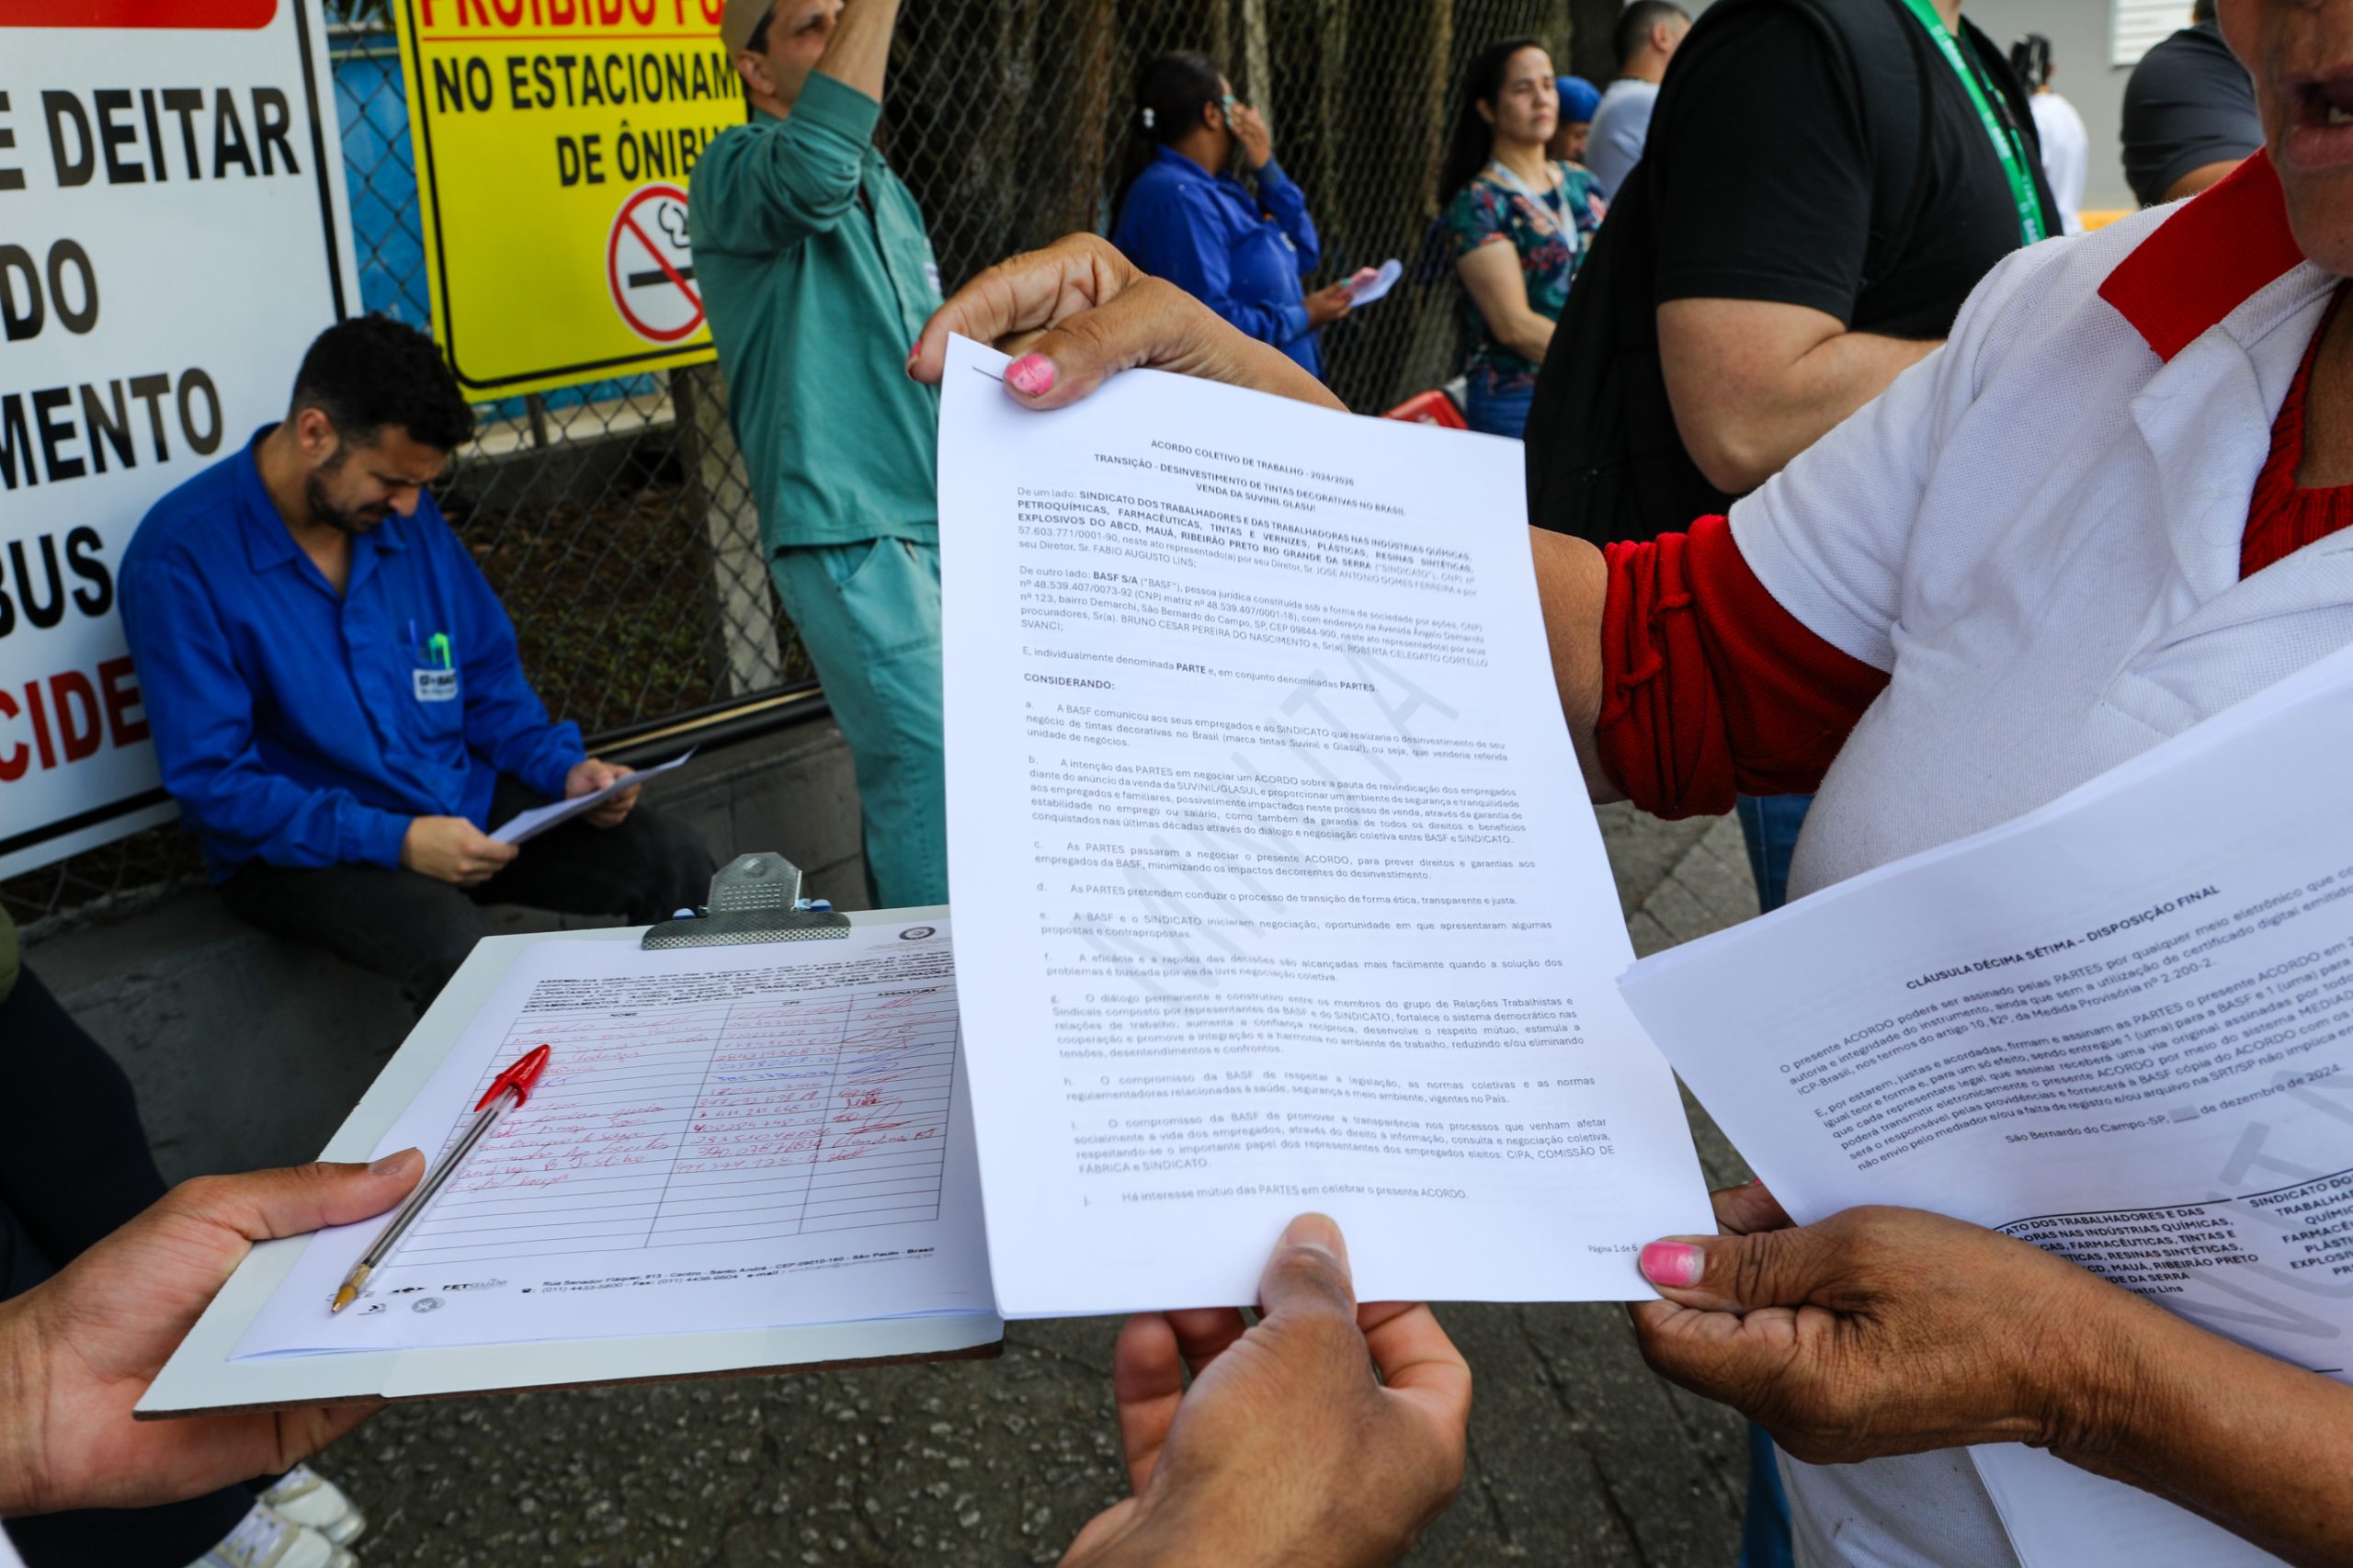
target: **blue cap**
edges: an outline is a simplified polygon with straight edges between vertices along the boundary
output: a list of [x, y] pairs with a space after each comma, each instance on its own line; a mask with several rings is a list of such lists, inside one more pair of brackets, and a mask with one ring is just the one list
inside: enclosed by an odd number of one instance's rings
[[1593, 119], [1601, 98], [1601, 93], [1590, 81], [1576, 75], [1562, 75], [1557, 81], [1561, 119], [1563, 123], [1589, 123]]

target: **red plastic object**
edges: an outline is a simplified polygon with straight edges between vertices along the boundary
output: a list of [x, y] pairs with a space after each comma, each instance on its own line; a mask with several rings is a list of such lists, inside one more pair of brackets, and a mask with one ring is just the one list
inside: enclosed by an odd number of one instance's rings
[[278, 0], [7, 0], [0, 6], [0, 28], [20, 27], [111, 29], [256, 29], [267, 26], [278, 15]]
[[1432, 389], [1410, 399], [1386, 413], [1383, 418], [1430, 425], [1454, 429], [1468, 429], [1467, 422], [1453, 402], [1442, 389]]
[[551, 1053], [551, 1047], [543, 1042], [504, 1072], [493, 1083], [475, 1108], [478, 1112], [489, 1107], [504, 1092], [511, 1088], [515, 1092], [517, 1108], [523, 1106], [547, 1066]]

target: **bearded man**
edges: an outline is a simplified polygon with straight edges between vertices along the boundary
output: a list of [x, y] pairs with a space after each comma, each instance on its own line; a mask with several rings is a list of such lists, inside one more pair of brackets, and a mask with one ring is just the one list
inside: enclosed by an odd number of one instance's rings
[[495, 595], [427, 491], [473, 429], [473, 415], [427, 335], [376, 314], [329, 327], [305, 354], [286, 418], [164, 497], [145, 517], [122, 562], [119, 605], [165, 783], [199, 836], [214, 887], [240, 917], [391, 977], [421, 1012], [485, 931], [479, 903], [511, 903], [647, 923], [704, 899], [713, 861], [692, 834], [637, 805], [632, 789], [519, 847], [487, 832], [523, 810], [602, 790], [624, 770], [587, 755], [576, 725], [552, 722], [523, 672], [514, 631]]

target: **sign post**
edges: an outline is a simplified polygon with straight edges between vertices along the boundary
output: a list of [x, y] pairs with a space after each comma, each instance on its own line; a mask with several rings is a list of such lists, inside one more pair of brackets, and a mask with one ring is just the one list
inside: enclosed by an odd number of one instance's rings
[[688, 242], [687, 210], [692, 165], [712, 139], [745, 118], [741, 85], [716, 31], [724, 0], [394, 0], [419, 187], [435, 335], [468, 396], [484, 400], [706, 361], [713, 357]]
[[129, 539], [150, 505], [282, 415], [301, 354], [319, 331], [358, 308], [339, 141], [317, 0], [8, 0], [0, 6], [0, 877], [12, 876], [174, 816], [160, 781], [137, 679], [116, 616], [116, 576]]

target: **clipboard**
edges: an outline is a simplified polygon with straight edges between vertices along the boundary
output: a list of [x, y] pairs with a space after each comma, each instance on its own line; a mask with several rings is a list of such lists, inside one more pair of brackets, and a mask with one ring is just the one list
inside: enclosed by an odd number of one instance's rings
[[[1003, 1351], [1004, 1324], [995, 1312], [757, 1329], [231, 1360], [233, 1351], [300, 1256], [307, 1238], [294, 1237], [257, 1244], [206, 1311], [135, 1408], [140, 1420], [258, 1412], [325, 1404], [390, 1402], [931, 1361], [993, 1358]], [[428, 1081], [523, 950], [550, 940], [638, 943], [659, 926], [489, 937], [478, 945], [321, 1153], [328, 1161], [364, 1161]], [[947, 906], [833, 915], [841, 928], [941, 919]]]
[[[709, 907], [645, 928], [641, 946], [649, 950], [753, 944], [777, 941], [845, 939], [854, 927], [850, 916], [833, 911], [830, 903], [803, 896], [803, 873], [788, 859], [772, 852], [741, 854], [716, 872], [711, 881]], [[921, 910], [887, 912], [919, 915]]]

